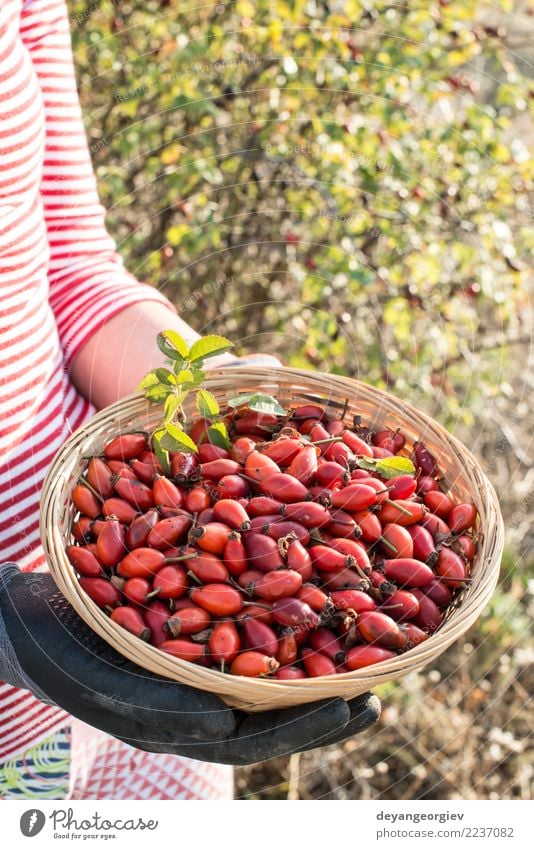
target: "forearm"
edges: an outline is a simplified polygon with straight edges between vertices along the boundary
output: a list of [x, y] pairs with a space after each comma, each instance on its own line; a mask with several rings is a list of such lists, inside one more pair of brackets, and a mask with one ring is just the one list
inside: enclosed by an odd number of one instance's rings
[[[106, 322], [93, 334], [76, 355], [72, 363], [71, 378], [77, 389], [99, 409], [134, 391], [140, 381], [148, 371], [164, 363], [164, 357], [157, 347], [156, 336], [161, 330], [174, 329], [191, 345], [200, 335], [188, 325], [172, 310], [163, 304], [148, 301], [134, 304], [124, 309]], [[234, 359], [230, 354], [211, 360], [210, 367], [229, 363]]]

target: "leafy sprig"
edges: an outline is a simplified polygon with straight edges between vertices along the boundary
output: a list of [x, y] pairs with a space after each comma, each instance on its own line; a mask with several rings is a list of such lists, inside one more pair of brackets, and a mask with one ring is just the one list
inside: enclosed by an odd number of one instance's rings
[[[143, 390], [146, 398], [155, 403], [163, 404], [164, 411], [161, 423], [157, 426], [152, 435], [154, 450], [165, 471], [169, 473], [169, 452], [178, 451], [197, 452], [198, 448], [193, 440], [186, 432], [184, 427], [186, 420], [183, 404], [192, 392], [196, 392], [196, 404], [199, 415], [207, 419], [217, 418], [221, 410], [214, 395], [206, 389], [200, 388], [205, 378], [204, 362], [207, 358], [223, 354], [234, 345], [225, 337], [214, 335], [206, 336], [196, 341], [189, 347], [184, 339], [176, 331], [166, 330], [158, 334], [157, 343], [160, 350], [170, 361], [170, 368], [158, 367], [147, 374], [139, 384], [138, 390]], [[228, 444], [228, 434], [224, 422], [218, 422], [210, 426], [208, 433], [211, 440], [217, 444]]]
[[[166, 329], [157, 335], [157, 343], [160, 350], [168, 359], [170, 367], [158, 367], [147, 374], [137, 387], [149, 401], [163, 405], [163, 417], [161, 423], [157, 425], [152, 435], [154, 450], [166, 473], [170, 474], [169, 452], [181, 451], [197, 453], [198, 447], [185, 429], [186, 417], [183, 405], [191, 393], [195, 393], [196, 407], [200, 417], [212, 421], [207, 430], [209, 441], [223, 448], [230, 448], [230, 443], [226, 423], [222, 420], [220, 406], [214, 395], [202, 386], [205, 376], [204, 361], [210, 357], [221, 355], [233, 347], [233, 343], [224, 337], [216, 335], [210, 335], [200, 338], [189, 347], [178, 332]], [[239, 396], [228, 401], [228, 407], [233, 408], [244, 406], [253, 411], [283, 415], [287, 414], [274, 397], [258, 393]]]
[[408, 458], [400, 456], [395, 456], [377, 459], [361, 456], [357, 456], [357, 464], [359, 468], [377, 472], [383, 479], [392, 479], [404, 475], [415, 475], [416, 470], [414, 465]]

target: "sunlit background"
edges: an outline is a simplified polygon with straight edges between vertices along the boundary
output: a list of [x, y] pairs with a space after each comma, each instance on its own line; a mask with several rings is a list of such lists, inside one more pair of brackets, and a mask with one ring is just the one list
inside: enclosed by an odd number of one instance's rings
[[342, 745], [237, 771], [237, 796], [244, 798], [378, 798], [383, 799], [530, 798], [534, 774], [527, 709], [533, 682], [528, 632], [534, 610], [532, 570], [534, 469], [529, 434], [532, 429], [531, 310], [534, 207], [533, 123], [534, 91], [534, 7], [533, 3], [412, 0], [402, 3], [259, 0], [210, 4], [102, 0], [69, 4], [79, 85], [89, 142], [110, 229], [131, 272], [164, 291], [191, 325], [233, 337], [241, 353], [264, 350], [297, 367], [349, 374], [393, 392], [433, 415], [470, 446], [497, 487], [508, 527], [508, 543], [499, 589], [481, 621], [430, 669], [380, 690], [384, 716], [379, 727]]

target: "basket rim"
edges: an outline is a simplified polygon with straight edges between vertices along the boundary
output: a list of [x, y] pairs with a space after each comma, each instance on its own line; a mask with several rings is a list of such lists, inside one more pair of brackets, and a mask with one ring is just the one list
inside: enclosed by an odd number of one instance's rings
[[[155, 414], [162, 407], [147, 401], [142, 393], [133, 393], [100, 411], [67, 439], [56, 455], [48, 471], [42, 488], [40, 526], [42, 543], [52, 575], [59, 588], [90, 627], [98, 626], [97, 633], [117, 650], [138, 663], [139, 654], [159, 667], [160, 673], [179, 680], [195, 679], [195, 686], [238, 699], [250, 699], [251, 688], [261, 688], [262, 697], [278, 700], [276, 694], [305, 692], [311, 697], [333, 681], [341, 688], [343, 683], [360, 682], [368, 688], [420, 668], [433, 660], [472, 625], [491, 596], [497, 583], [504, 540], [504, 525], [495, 489], [484, 473], [479, 463], [468, 448], [431, 417], [395, 395], [353, 378], [287, 367], [273, 368], [247, 366], [237, 369], [214, 369], [206, 374], [205, 387], [219, 383], [231, 387], [241, 380], [262, 383], [276, 383], [280, 376], [285, 380], [313, 391], [309, 384], [320, 382], [332, 397], [341, 390], [352, 390], [357, 404], [359, 391], [366, 393], [379, 400], [374, 410], [375, 420], [392, 414], [390, 408], [396, 403], [395, 413], [402, 428], [402, 420], [408, 413], [421, 424], [420, 437], [424, 437], [425, 428], [432, 431], [452, 451], [461, 456], [462, 460], [477, 479], [478, 488], [472, 499], [482, 502], [495, 519], [493, 526], [485, 531], [484, 546], [492, 549], [491, 557], [480, 565], [488, 571], [482, 579], [478, 594], [468, 593], [463, 603], [449, 615], [437, 632], [422, 643], [395, 657], [369, 667], [339, 674], [331, 678], [313, 678], [286, 681], [274, 679], [248, 679], [197, 666], [166, 654], [153, 645], [141, 642], [112, 621], [82, 590], [75, 576], [75, 571], [64, 554], [65, 545], [57, 522], [61, 508], [60, 499], [61, 483], [73, 469], [80, 454], [80, 446], [116, 418]], [[324, 407], [328, 405], [324, 398], [320, 401]]]

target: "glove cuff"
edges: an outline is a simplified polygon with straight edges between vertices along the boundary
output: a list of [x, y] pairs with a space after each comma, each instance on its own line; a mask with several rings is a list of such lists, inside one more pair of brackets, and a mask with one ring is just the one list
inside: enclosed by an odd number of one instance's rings
[[55, 705], [32, 680], [26, 674], [20, 664], [6, 629], [2, 614], [1, 595], [9, 593], [9, 584], [15, 576], [21, 574], [19, 568], [13, 563], [5, 563], [0, 566], [0, 679], [17, 688], [31, 691], [40, 701], [50, 705]]

